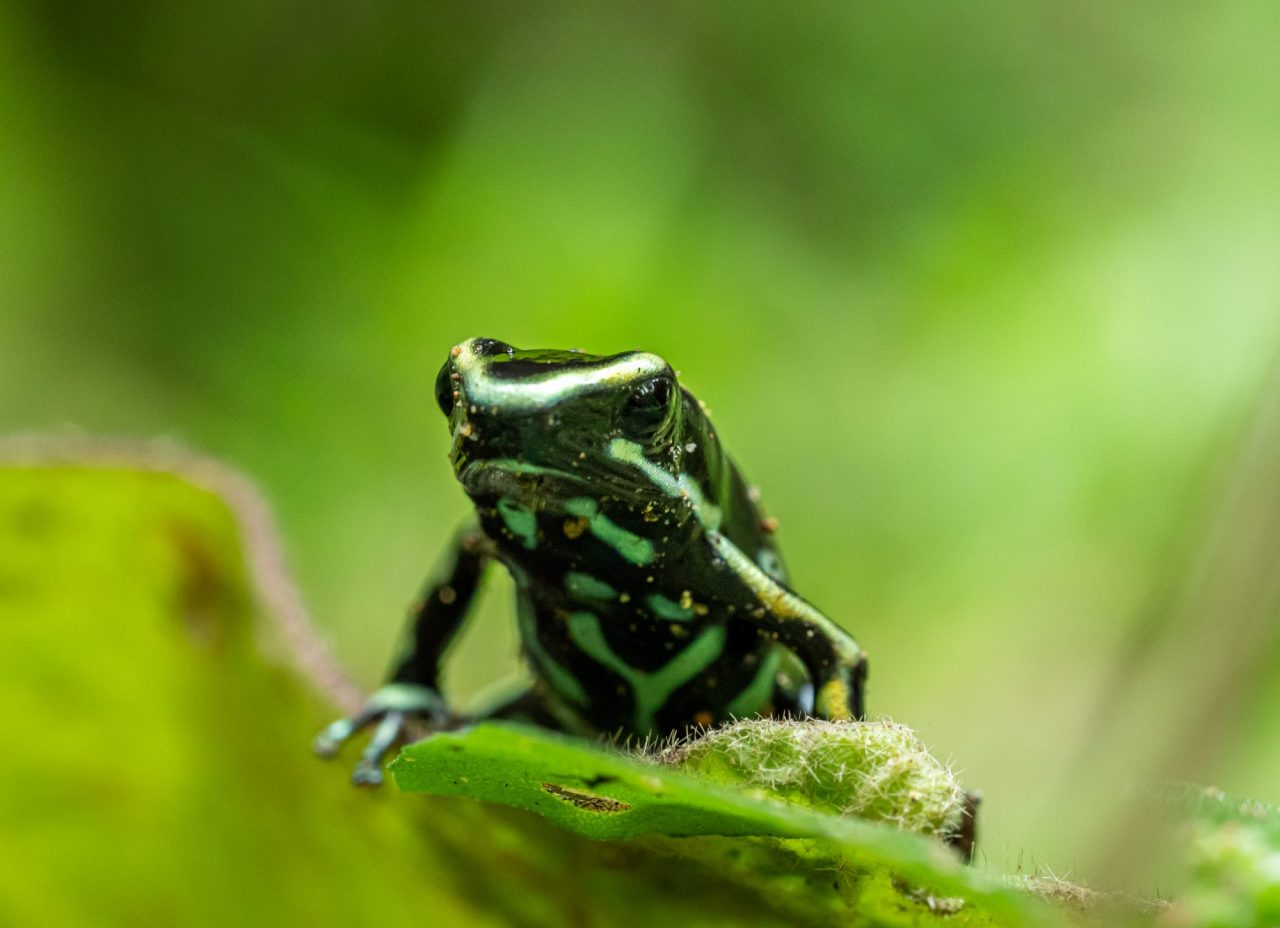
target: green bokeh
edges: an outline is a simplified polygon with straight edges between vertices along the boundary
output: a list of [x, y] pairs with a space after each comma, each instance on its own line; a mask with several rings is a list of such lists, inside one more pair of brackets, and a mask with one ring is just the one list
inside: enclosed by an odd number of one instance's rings
[[[852, 628], [873, 654], [870, 706], [910, 725], [986, 793], [984, 859], [997, 872], [1035, 861], [1100, 882], [1117, 877], [1116, 818], [1106, 803], [1122, 780], [1185, 774], [1261, 800], [1280, 801], [1280, 658], [1271, 561], [1280, 546], [1280, 450], [1270, 369], [1280, 331], [1280, 70], [1274, 44], [1280, 9], [1236, 0], [1215, 4], [622, 4], [574, 9], [535, 4], [17, 3], [0, 15], [0, 431], [61, 429], [173, 438], [228, 459], [257, 478], [278, 509], [298, 578], [317, 617], [363, 682], [374, 684], [424, 570], [467, 507], [450, 476], [430, 385], [449, 345], [470, 335], [603, 352], [639, 346], [666, 355], [713, 410], [719, 430], [782, 523], [780, 540], [801, 592]], [[461, 699], [516, 667], [509, 594], [497, 578], [446, 679]], [[120, 666], [121, 685], [146, 686]]]

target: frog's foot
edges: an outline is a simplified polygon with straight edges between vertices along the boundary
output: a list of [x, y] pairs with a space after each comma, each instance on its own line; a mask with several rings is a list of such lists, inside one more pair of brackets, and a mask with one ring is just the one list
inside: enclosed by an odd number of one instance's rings
[[432, 729], [448, 728], [452, 719], [440, 695], [430, 688], [409, 684], [390, 684], [376, 691], [360, 712], [353, 716], [335, 721], [318, 734], [313, 743], [315, 754], [327, 758], [336, 755], [344, 743], [358, 732], [376, 723], [376, 727], [353, 772], [353, 782], [359, 785], [377, 786], [383, 782], [382, 763], [384, 757], [393, 746], [404, 739], [412, 722], [422, 720]]

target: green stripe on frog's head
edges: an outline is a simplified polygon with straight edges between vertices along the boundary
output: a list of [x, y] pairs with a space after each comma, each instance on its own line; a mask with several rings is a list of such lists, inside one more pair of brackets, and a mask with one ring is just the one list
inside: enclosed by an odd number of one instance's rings
[[663, 359], [650, 353], [635, 351], [603, 356], [583, 352], [546, 349], [518, 349], [494, 339], [474, 338], [455, 346], [441, 373], [438, 388], [448, 390], [448, 400], [456, 399], [468, 411], [472, 406], [498, 413], [540, 413], [577, 399], [593, 395], [614, 397], [648, 380], [661, 377], [674, 384], [674, 373]]
[[609, 494], [632, 501], [657, 496], [652, 483], [609, 455], [609, 441], [622, 437], [643, 449], [646, 454], [675, 462], [685, 453], [682, 435], [682, 407], [690, 398], [680, 390], [671, 366], [657, 355], [636, 351], [604, 356], [575, 351], [518, 349], [494, 339], [469, 339], [453, 348], [437, 379], [437, 398], [450, 423], [453, 439], [451, 454], [456, 473], [472, 497], [503, 495], [527, 503], [534, 497], [548, 505], [573, 496]]

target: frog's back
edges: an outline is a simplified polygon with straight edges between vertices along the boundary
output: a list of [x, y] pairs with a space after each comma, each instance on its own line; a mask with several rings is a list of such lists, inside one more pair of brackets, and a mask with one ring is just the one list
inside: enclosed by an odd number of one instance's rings
[[774, 579], [783, 584], [788, 583], [788, 575], [774, 536], [777, 525], [776, 521], [765, 516], [760, 504], [759, 491], [748, 483], [738, 466], [723, 449], [716, 430], [702, 410], [701, 404], [685, 390], [687, 414], [694, 420], [689, 423], [691, 433], [700, 435], [705, 443], [706, 493], [715, 503], [721, 514], [720, 529], [730, 541]]

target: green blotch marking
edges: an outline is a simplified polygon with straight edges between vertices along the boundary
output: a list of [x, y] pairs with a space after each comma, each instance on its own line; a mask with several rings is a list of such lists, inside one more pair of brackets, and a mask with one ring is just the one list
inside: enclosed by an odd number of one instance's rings
[[633, 533], [617, 525], [599, 511], [595, 500], [585, 497], [576, 497], [566, 501], [565, 508], [570, 515], [588, 519], [588, 530], [597, 538], [610, 546], [629, 562], [638, 566], [650, 564], [655, 560], [654, 546], [649, 540]]
[[695, 614], [691, 608], [684, 608], [678, 603], [661, 594], [656, 593], [650, 595], [647, 599], [648, 605], [655, 615], [666, 620], [682, 622], [691, 620]]
[[618, 596], [617, 592], [611, 585], [588, 574], [576, 571], [568, 571], [564, 579], [564, 588], [571, 596], [593, 600], [613, 600]]
[[477, 462], [480, 465], [490, 469], [533, 475], [566, 476], [565, 472], [553, 468], [532, 464], [516, 459], [503, 458]]
[[653, 671], [641, 671], [631, 666], [616, 654], [605, 639], [596, 615], [586, 612], [577, 612], [568, 617], [569, 636], [583, 652], [624, 679], [630, 685], [635, 703], [635, 728], [639, 733], [654, 732], [656, 714], [675, 691], [695, 678], [720, 656], [724, 648], [726, 633], [724, 627], [712, 626], [692, 641], [666, 664]]
[[499, 499], [496, 505], [497, 510], [507, 528], [515, 536], [522, 539], [525, 548], [531, 550], [537, 546], [537, 520], [533, 512], [510, 500], [504, 499]]
[[586, 691], [576, 677], [553, 659], [542, 646], [537, 636], [536, 621], [533, 606], [526, 592], [527, 579], [526, 577], [517, 596], [517, 617], [523, 647], [540, 672], [560, 695], [575, 705], [586, 706], [590, 701]]
[[772, 696], [782, 655], [780, 649], [774, 648], [762, 660], [756, 675], [743, 691], [728, 704], [726, 708], [729, 715], [734, 718], [742, 719], [757, 716]]
[[684, 472], [674, 476], [647, 458], [641, 445], [628, 439], [618, 438], [611, 441], [607, 452], [615, 460], [630, 464], [640, 470], [651, 482], [669, 496], [689, 501], [700, 524], [710, 530], [719, 529], [722, 515], [718, 507], [706, 500], [695, 480]]

